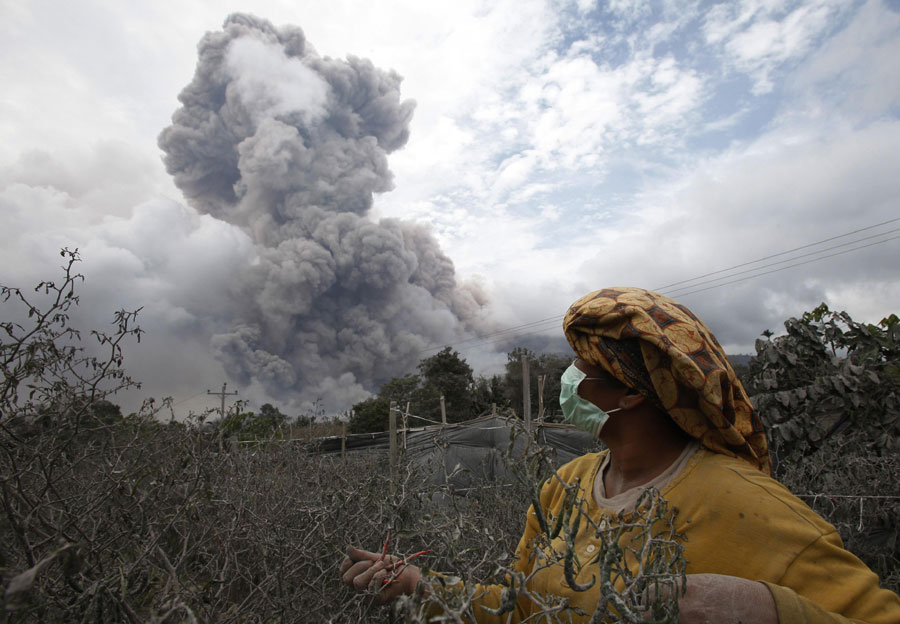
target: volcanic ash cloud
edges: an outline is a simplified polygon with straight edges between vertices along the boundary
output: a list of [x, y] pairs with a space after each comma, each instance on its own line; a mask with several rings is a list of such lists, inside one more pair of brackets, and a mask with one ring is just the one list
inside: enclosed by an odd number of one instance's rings
[[211, 346], [233, 380], [242, 384], [260, 383], [271, 395], [287, 400], [310, 401], [320, 397], [330, 407], [341, 407], [361, 398], [391, 376], [405, 371], [422, 357], [421, 349], [457, 339], [473, 329], [486, 301], [476, 288], [457, 284], [452, 265], [426, 227], [398, 220], [369, 220], [374, 194], [391, 190], [392, 180], [386, 156], [406, 143], [415, 102], [400, 99], [398, 73], [378, 69], [368, 60], [352, 57], [342, 60], [318, 56], [297, 27], [275, 28], [270, 22], [238, 13], [227, 18], [221, 31], [203, 36], [195, 77], [179, 96], [182, 104], [158, 139], [167, 169], [193, 208], [246, 230], [257, 247], [256, 260], [233, 277], [230, 296], [235, 308], [216, 322]]

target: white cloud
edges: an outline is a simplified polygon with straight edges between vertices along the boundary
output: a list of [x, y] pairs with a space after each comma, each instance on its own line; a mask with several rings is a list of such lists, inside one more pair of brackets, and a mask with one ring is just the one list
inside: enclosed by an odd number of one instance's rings
[[704, 27], [707, 43], [722, 44], [736, 70], [746, 73], [754, 80], [753, 92], [761, 95], [772, 90], [774, 86], [773, 73], [785, 62], [803, 57], [827, 28], [833, 15], [840, 11], [840, 5], [830, 0], [819, 0], [806, 3], [791, 9], [781, 2], [760, 2], [756, 0], [745, 0], [740, 3], [716, 5], [708, 14]]
[[652, 10], [649, 3], [638, 0], [608, 0], [607, 9], [611, 12], [627, 18], [633, 19]]
[[[231, 304], [227, 286], [236, 270], [252, 260], [254, 250], [249, 238], [240, 230], [167, 199], [152, 200], [99, 214], [97, 201], [110, 203], [117, 197], [129, 202], [135, 192], [122, 193], [111, 156], [118, 154], [119, 145], [101, 145], [92, 153], [72, 153], [69, 161], [42, 154], [23, 159], [0, 176], [0, 206], [4, 227], [0, 229], [0, 283], [27, 288], [44, 279], [58, 279], [61, 247], [78, 248], [83, 259], [76, 269], [87, 277], [79, 289], [82, 304], [72, 313], [77, 328], [108, 330], [115, 310], [143, 308], [137, 322], [147, 333], [143, 342], [126, 346], [127, 365], [131, 375], [145, 384], [143, 391], [123, 397], [126, 409], [136, 409], [142, 397], [193, 394], [198, 383], [216, 384], [224, 377], [221, 366], [213, 359], [203, 338], [212, 330], [211, 319], [228, 317]], [[126, 174], [135, 161], [124, 157], [118, 172]], [[96, 176], [106, 168], [106, 177]]]
[[[249, 9], [278, 25], [299, 24], [321, 55], [365, 57], [404, 76], [403, 95], [418, 100], [409, 144], [390, 158], [397, 189], [376, 198], [376, 214], [428, 221], [464, 279], [477, 275], [492, 294], [496, 322], [513, 325], [560, 313], [575, 297], [601, 285], [626, 283], [656, 287], [854, 229], [894, 214], [900, 193], [896, 162], [900, 73], [900, 16], [879, 2], [746, 0], [699, 6], [699, 2], [559, 2], [527, 1], [426, 3], [410, 0], [370, 4], [341, 0], [305, 8], [293, 3], [257, 0]], [[176, 96], [193, 71], [197, 40], [245, 2], [160, 1], [152, 3], [6, 2], [0, 30], [0, 73], [5, 95], [0, 101], [0, 281], [33, 282], [58, 264], [56, 253], [62, 244], [82, 246], [91, 299], [89, 310], [99, 318], [121, 304], [145, 305], [143, 319], [154, 334], [140, 347], [139, 374], [170, 394], [186, 396], [221, 383], [222, 369], [199, 344], [182, 345], [178, 329], [198, 322], [197, 309], [228, 316], [223, 293], [235, 263], [252, 261], [250, 241], [235, 229], [163, 198], [177, 196], [159, 161], [155, 138], [177, 105]], [[730, 345], [747, 347], [756, 333], [823, 300], [868, 321], [900, 308], [895, 242], [686, 298]], [[295, 88], [306, 79], [284, 80], [294, 69], [256, 49], [255, 78], [273, 86], [271, 106], [319, 92]], [[261, 388], [244, 388], [242, 396], [263, 399]], [[317, 111], [316, 95], [304, 107]]]
[[[617, 228], [617, 239], [581, 270], [587, 276], [594, 266], [604, 266], [606, 276], [627, 276], [639, 285], [652, 288], [698, 276], [895, 218], [896, 199], [900, 196], [900, 185], [891, 156], [900, 137], [900, 122], [883, 122], [860, 131], [848, 129], [829, 135], [785, 142], [781, 131], [775, 131], [754, 144], [699, 165], [696, 171], [674, 188], [661, 187], [643, 199], [650, 205], [636, 214], [631, 226]], [[759, 331], [799, 313], [824, 300], [837, 309], [853, 309], [867, 319], [900, 307], [900, 290], [894, 261], [899, 240], [849, 254], [800, 266], [741, 284], [696, 294], [684, 302], [699, 308], [724, 329], [722, 339], [738, 343], [740, 331], [753, 322]], [[732, 304], [743, 297], [764, 297], [767, 303], [737, 324], [729, 317]], [[846, 295], [865, 287], [879, 293], [880, 306], [861, 306]], [[671, 290], [676, 298], [699, 288], [721, 283], [716, 275]], [[883, 228], [832, 242], [831, 246], [887, 229]], [[791, 256], [769, 259], [771, 264]]]
[[821, 119], [822, 114], [835, 106], [841, 115], [854, 116], [861, 114], [873, 118], [889, 112], [900, 104], [900, 63], [889, 60], [900, 58], [900, 12], [885, 10], [881, 3], [872, 1], [866, 3], [845, 28], [824, 44], [819, 52], [798, 68], [788, 83], [789, 89], [803, 99], [802, 115]]

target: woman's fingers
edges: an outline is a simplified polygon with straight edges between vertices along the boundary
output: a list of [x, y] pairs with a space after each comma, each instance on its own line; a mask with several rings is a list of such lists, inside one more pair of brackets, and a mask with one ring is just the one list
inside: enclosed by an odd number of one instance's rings
[[342, 582], [347, 585], [351, 586], [358, 591], [365, 590], [375, 572], [372, 568], [376, 565], [373, 561], [358, 561], [349, 566], [342, 574]]
[[366, 587], [369, 591], [377, 592], [381, 591], [387, 581], [388, 576], [390, 572], [386, 570], [383, 564], [377, 563], [372, 566], [372, 575]]
[[348, 546], [347, 551], [347, 555], [343, 560], [340, 567], [340, 571], [344, 584], [352, 585], [353, 578], [370, 567], [380, 559], [380, 554], [378, 554]]
[[377, 561], [380, 556], [373, 553], [350, 546], [347, 549], [347, 555], [342, 562], [340, 570], [342, 576], [353, 564], [362, 561]]
[[354, 563], [344, 570], [342, 576], [342, 581], [358, 591], [380, 591], [392, 574], [389, 560], [379, 561], [362, 560]]
[[393, 556], [367, 551], [350, 546], [347, 550], [347, 554], [340, 566], [341, 579], [343, 583], [361, 592], [366, 591], [376, 594], [374, 600], [376, 604], [385, 604], [403, 593], [409, 593], [420, 577], [419, 568], [403, 565], [403, 560]]
[[369, 560], [374, 561], [378, 560], [383, 556], [379, 553], [376, 553], [356, 548], [352, 546], [347, 546], [347, 557], [355, 561]]

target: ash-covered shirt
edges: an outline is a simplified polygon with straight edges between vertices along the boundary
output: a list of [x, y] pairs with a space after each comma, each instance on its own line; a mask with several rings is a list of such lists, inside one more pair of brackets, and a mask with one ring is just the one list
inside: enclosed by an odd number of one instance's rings
[[651, 487], [660, 491], [671, 482], [674, 477], [681, 472], [700, 447], [699, 442], [691, 439], [686, 445], [679, 456], [660, 474], [648, 482], [620, 493], [607, 499], [603, 477], [610, 462], [610, 453], [605, 453], [594, 481], [593, 488], [593, 498], [597, 507], [609, 510], [615, 514], [633, 511], [636, 504], [641, 494]]
[[[701, 448], [688, 457], [685, 465], [660, 488], [660, 494], [678, 511], [674, 528], [685, 537], [686, 574], [708, 573], [729, 575], [764, 582], [773, 594], [781, 624], [807, 622], [821, 624], [847, 624], [854, 621], [870, 624], [897, 624], [900, 620], [900, 596], [880, 587], [878, 576], [844, 547], [834, 528], [774, 479], [744, 461]], [[534, 595], [560, 596], [590, 615], [582, 618], [570, 611], [563, 616], [574, 622], [587, 621], [598, 603], [600, 583], [585, 591], [576, 591], [565, 581], [560, 557], [566, 545], [560, 536], [550, 543], [555, 555], [534, 546], [541, 529], [532, 507], [528, 512], [525, 530], [517, 548], [515, 570], [529, 577], [528, 590]], [[568, 484], [580, 483], [581, 497], [593, 522], [616, 521], [617, 512], [601, 506], [602, 496], [594, 500], [593, 489], [605, 452], [584, 455], [559, 469], [559, 479]], [[497, 608], [501, 601], [502, 585], [467, 587], [459, 584], [447, 587], [446, 591], [464, 591], [478, 597], [473, 605], [478, 623], [520, 622], [541, 610], [520, 591], [514, 611], [495, 617], [479, 607]], [[578, 584], [589, 585], [600, 543], [590, 523], [582, 521], [573, 545], [580, 567], [574, 580]], [[546, 518], [557, 517], [566, 499], [566, 491], [556, 478], [546, 481], [539, 499]]]

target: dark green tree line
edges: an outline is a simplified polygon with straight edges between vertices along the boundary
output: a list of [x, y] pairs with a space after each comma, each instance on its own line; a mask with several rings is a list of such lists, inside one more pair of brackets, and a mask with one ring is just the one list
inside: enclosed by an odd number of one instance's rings
[[530, 363], [529, 370], [532, 417], [538, 417], [539, 399], [539, 377], [544, 376], [543, 394], [546, 420], [558, 420], [560, 416], [558, 398], [560, 376], [571, 361], [571, 357], [555, 354], [536, 354], [530, 350], [518, 347], [509, 353], [504, 375], [474, 377], [472, 368], [459, 353], [448, 347], [434, 355], [424, 359], [417, 365], [418, 372], [391, 379], [380, 388], [377, 395], [354, 405], [348, 429], [352, 434], [387, 430], [390, 401], [395, 401], [399, 409], [404, 410], [408, 404], [410, 414], [428, 420], [410, 419], [410, 426], [419, 426], [441, 421], [440, 397], [443, 395], [448, 423], [456, 423], [474, 418], [491, 411], [492, 407], [513, 409], [518, 416], [522, 417], [523, 408], [522, 379], [522, 357], [528, 357]]

